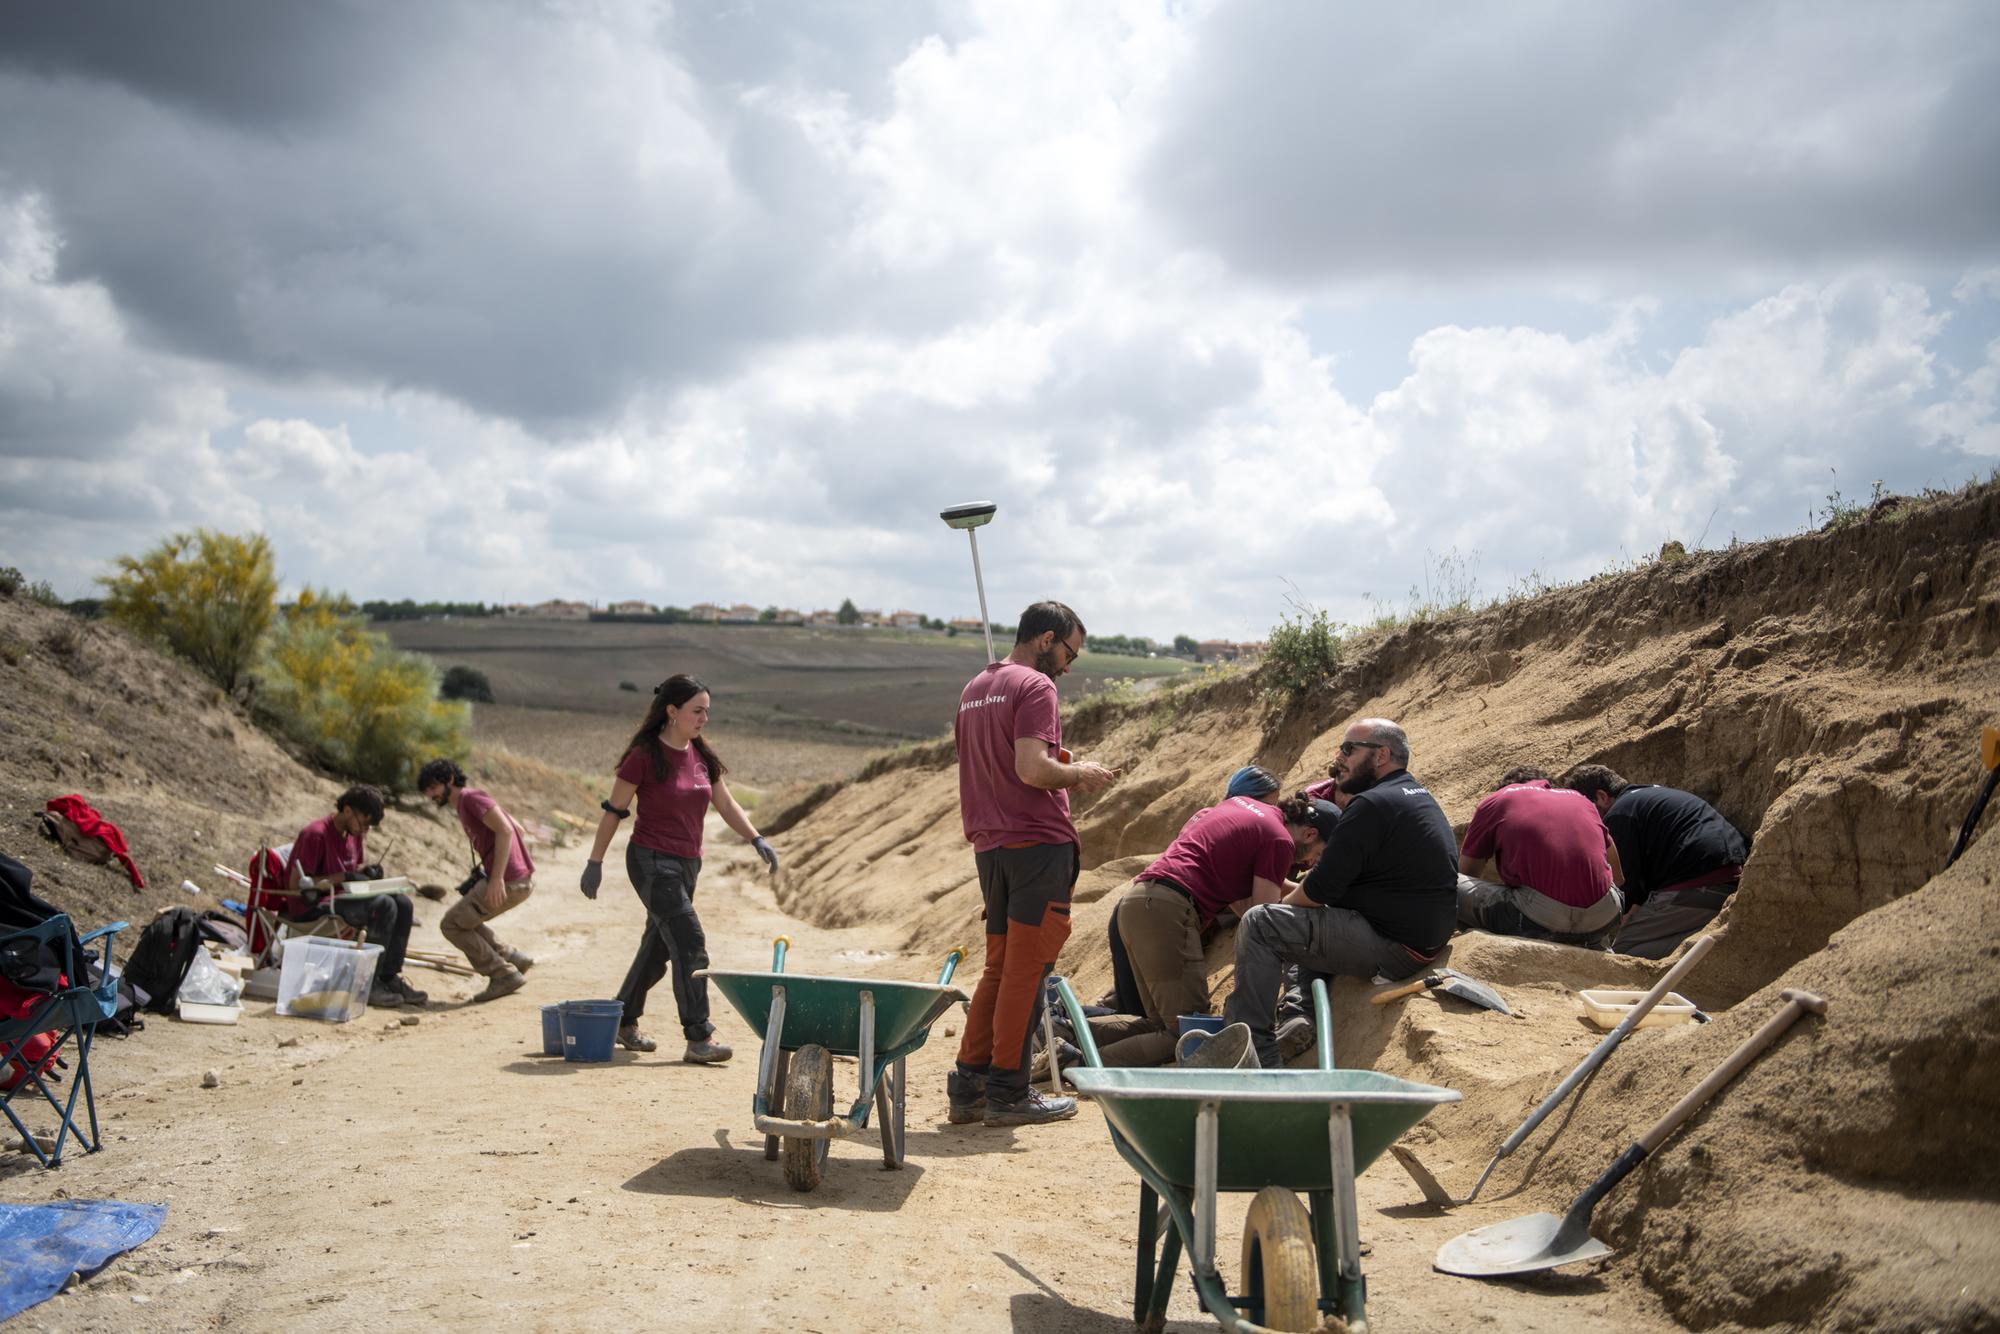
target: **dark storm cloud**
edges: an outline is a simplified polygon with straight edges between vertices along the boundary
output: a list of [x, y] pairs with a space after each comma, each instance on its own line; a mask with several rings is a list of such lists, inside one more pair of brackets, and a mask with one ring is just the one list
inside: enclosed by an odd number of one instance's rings
[[1807, 264], [1890, 258], [1952, 268], [2000, 253], [2000, 28], [1986, 4], [1885, 6], [1701, 3], [1671, 6], [1548, 4], [1430, 8], [1252, 4], [1221, 6], [1206, 25], [1143, 177], [1166, 224], [1244, 269], [1282, 280], [1459, 277], [1499, 271], [1626, 272], [1665, 265]]
[[[615, 416], [641, 388], [657, 393], [726, 371], [762, 341], [834, 328], [862, 304], [866, 285], [826, 259], [853, 206], [785, 110], [693, 82], [680, 53], [646, 43], [675, 29], [623, 10], [621, 31], [571, 26], [557, 9], [534, 6], [35, 6], [0, 65], [0, 185], [39, 198], [61, 240], [60, 280], [101, 284], [138, 333], [157, 346], [278, 377], [301, 374], [434, 392], [558, 435]], [[810, 66], [837, 64], [832, 27], [793, 42]], [[737, 54], [735, 74], [778, 77], [773, 58]], [[880, 25], [853, 34], [862, 50], [906, 40]], [[715, 61], [717, 16], [701, 26]], [[734, 41], [754, 47], [755, 18]]]

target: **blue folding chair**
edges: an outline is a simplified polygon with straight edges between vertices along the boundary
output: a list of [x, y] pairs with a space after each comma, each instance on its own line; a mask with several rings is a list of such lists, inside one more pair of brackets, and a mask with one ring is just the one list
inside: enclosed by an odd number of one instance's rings
[[[53, 960], [67, 984], [36, 995], [25, 1018], [0, 1018], [0, 1080], [7, 1078], [16, 1059], [24, 1072], [0, 1097], [0, 1109], [22, 1137], [24, 1146], [46, 1167], [59, 1166], [65, 1142], [73, 1134], [89, 1153], [102, 1148], [88, 1065], [96, 1025], [116, 1014], [118, 981], [111, 959], [116, 934], [128, 925], [121, 921], [76, 938], [69, 916], [58, 914], [34, 926], [0, 935], [0, 951], [17, 958], [35, 956]], [[15, 1097], [32, 1087], [61, 1118], [52, 1149], [46, 1152], [13, 1105]], [[66, 1046], [75, 1054], [67, 1099], [59, 1100], [47, 1085]], [[54, 1036], [53, 1045], [42, 1055], [30, 1058], [25, 1050], [31, 1039], [46, 1034]], [[75, 1122], [74, 1111], [80, 1094], [90, 1123], [88, 1135]], [[91, 984], [91, 967], [101, 962], [97, 983]], [[102, 937], [101, 957], [88, 946]]]

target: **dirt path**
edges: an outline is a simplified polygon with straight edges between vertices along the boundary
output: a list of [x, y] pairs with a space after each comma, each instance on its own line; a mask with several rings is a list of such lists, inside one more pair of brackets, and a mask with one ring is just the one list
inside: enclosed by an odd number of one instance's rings
[[[593, 905], [573, 889], [579, 851], [544, 856], [538, 892], [501, 934], [539, 958], [527, 991], [487, 1007], [465, 1004], [472, 984], [414, 971], [434, 1000], [413, 1028], [383, 1010], [341, 1027], [277, 1018], [256, 1002], [236, 1029], [151, 1020], [143, 1035], [99, 1047], [98, 1077], [107, 1151], [43, 1173], [18, 1156], [0, 1157], [0, 1196], [29, 1202], [67, 1196], [170, 1201], [160, 1236], [77, 1290], [20, 1317], [21, 1330], [513, 1327], [852, 1330], [894, 1327], [1122, 1334], [1127, 1319], [1137, 1185], [1091, 1107], [1067, 1125], [1016, 1131], [946, 1126], [942, 1089], [959, 1015], [948, 1015], [912, 1065], [907, 1168], [885, 1172], [872, 1141], [836, 1146], [821, 1190], [794, 1194], [749, 1127], [755, 1044], [718, 995], [717, 1021], [739, 1057], [720, 1069], [681, 1065], [665, 986], [648, 1025], [663, 1037], [660, 1053], [583, 1067], [539, 1057], [538, 1003], [614, 991], [642, 921], [614, 857], [604, 896]], [[1361, 1180], [1362, 1219], [1378, 1330], [1672, 1328], [1620, 1263], [1528, 1283], [1483, 1285], [1433, 1274], [1428, 1257], [1459, 1230], [1529, 1210], [1501, 1196], [1451, 1219], [1409, 1204], [1415, 1192], [1386, 1160]], [[929, 978], [937, 961], [892, 957], [890, 929], [818, 930], [785, 917], [718, 827], [699, 899], [717, 967], [766, 967], [771, 935], [790, 935], [795, 970]], [[1170, 1329], [1212, 1330], [1182, 1278]], [[1218, 1251], [1232, 1272], [1243, 1204], [1226, 1202]], [[420, 945], [436, 945], [437, 905], [419, 903]], [[836, 1102], [853, 1098], [854, 1067], [836, 1070]], [[220, 1071], [220, 1089], [198, 1087], [206, 1068]]]

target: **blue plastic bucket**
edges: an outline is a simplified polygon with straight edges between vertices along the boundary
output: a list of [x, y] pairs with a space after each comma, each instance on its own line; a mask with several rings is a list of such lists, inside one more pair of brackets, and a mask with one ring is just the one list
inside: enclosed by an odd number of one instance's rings
[[622, 1015], [622, 1000], [599, 1001], [568, 1001], [560, 1003], [559, 1010], [563, 1040], [563, 1054], [566, 1061], [581, 1063], [599, 1063], [611, 1060]]
[[1190, 1032], [1198, 1031], [1210, 1034], [1219, 1033], [1226, 1025], [1226, 1020], [1220, 1015], [1183, 1014], [1178, 1017], [1178, 1036], [1183, 1036]]
[[564, 1055], [564, 1042], [560, 1014], [560, 1007], [557, 1003], [541, 1006], [542, 1042], [542, 1054], [550, 1056]]

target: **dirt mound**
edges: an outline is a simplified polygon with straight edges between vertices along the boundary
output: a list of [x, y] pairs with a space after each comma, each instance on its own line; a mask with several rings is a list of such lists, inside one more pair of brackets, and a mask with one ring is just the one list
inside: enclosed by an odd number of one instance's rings
[[[37, 891], [84, 922], [143, 921], [167, 903], [214, 907], [223, 896], [241, 897], [211, 870], [216, 863], [243, 869], [258, 846], [288, 841], [304, 823], [328, 812], [344, 783], [317, 773], [286, 752], [206, 679], [116, 627], [16, 598], [0, 600], [0, 775], [0, 847], [33, 869]], [[416, 798], [405, 798], [370, 839], [370, 852], [400, 873], [448, 885], [457, 884], [468, 856], [458, 826]], [[552, 810], [593, 811], [597, 799], [574, 776], [498, 750], [476, 753], [468, 769], [521, 818], [553, 828]], [[78, 792], [124, 832], [148, 887], [135, 891], [118, 865], [95, 866], [68, 859], [40, 834], [35, 816], [51, 797]], [[209, 891], [191, 897], [179, 888], [185, 878]]]
[[[1104, 924], [1117, 891], [1244, 762], [1263, 763], [1295, 785], [1324, 775], [1347, 721], [1376, 713], [1399, 719], [1412, 736], [1413, 769], [1461, 826], [1502, 770], [1523, 762], [1558, 771], [1589, 761], [1700, 793], [1754, 838], [1742, 885], [1715, 926], [1720, 943], [1684, 989], [1724, 1019], [1710, 1027], [1641, 1034], [1593, 1090], [1545, 1166], [1520, 1153], [1530, 1194], [1559, 1205], [1673, 1100], [1670, 1094], [1762, 1019], [1781, 977], [1828, 990], [1840, 1021], [1790, 1039], [1742, 1088], [1798, 1086], [1787, 1115], [1735, 1089], [1695, 1127], [1740, 1114], [1763, 1138], [1696, 1156], [1690, 1132], [1606, 1213], [1633, 1254], [1610, 1272], [1645, 1277], [1689, 1324], [1965, 1324], [1993, 1318], [1992, 1287], [1912, 1278], [1924, 1265], [1956, 1271], [1989, 1253], [1963, 1230], [1989, 1218], [1996, 1182], [1947, 1165], [1992, 1155], [1993, 1028], [1978, 1018], [1983, 991], [1919, 984], [1963, 949], [1967, 964], [2000, 951], [1994, 911], [1972, 912], [1946, 885], [1976, 900], [1977, 857], [1928, 890], [1979, 779], [1975, 738], [2000, 696], [2000, 488], [1989, 484], [1940, 501], [1886, 508], [1837, 530], [1654, 565], [1474, 615], [1404, 627], [1358, 646], [1328, 688], [1276, 708], [1241, 678], [1080, 713], [1065, 731], [1070, 747], [1127, 772], [1104, 796], [1075, 803], [1086, 868], [1064, 967], [1088, 991], [1107, 981]], [[1436, 1151], [1471, 1177], [1503, 1136], [1599, 1036], [1575, 1020], [1569, 992], [1587, 985], [1644, 985], [1665, 966], [1471, 934], [1455, 944], [1456, 966], [1497, 983], [1524, 1014], [1514, 1022], [1429, 999], [1376, 1009], [1353, 982], [1335, 988], [1341, 1059], [1465, 1089], [1467, 1105], [1428, 1124]], [[899, 920], [919, 952], [980, 942], [978, 894], [958, 823], [955, 762], [948, 742], [912, 749], [820, 793], [788, 822], [780, 899], [789, 911], [828, 924]], [[1225, 935], [1208, 956], [1217, 995], [1227, 992], [1231, 942]], [[1983, 1127], [1964, 1121], [1958, 1108], [1987, 1108]], [[1880, 1023], [1845, 1016], [1876, 1004]]]

